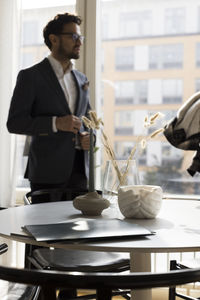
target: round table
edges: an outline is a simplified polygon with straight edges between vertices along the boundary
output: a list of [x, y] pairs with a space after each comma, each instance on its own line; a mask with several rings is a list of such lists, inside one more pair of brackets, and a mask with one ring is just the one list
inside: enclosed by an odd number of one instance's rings
[[[42, 224], [64, 222], [78, 218], [86, 218], [78, 211], [74, 209], [71, 201], [40, 204], [16, 207], [0, 211], [0, 236], [9, 239], [25, 243], [62, 248], [75, 249], [102, 251], [126, 252], [130, 253], [131, 267], [131, 271], [151, 271], [151, 253], [182, 252], [191, 252], [200, 250], [200, 202], [191, 200], [172, 200], [168, 199], [163, 201], [161, 210], [156, 219], [128, 219], [127, 222], [138, 224], [151, 230], [157, 234], [141, 238], [136, 238], [124, 240], [122, 239], [95, 242], [75, 243], [56, 242], [51, 244], [43, 242], [37, 242], [25, 234], [21, 227], [30, 224]], [[105, 219], [116, 218], [124, 219], [117, 207], [112, 207], [103, 211], [102, 215], [98, 217], [87, 217], [90, 218], [101, 218]], [[151, 290], [144, 290], [142, 291], [134, 291], [133, 298], [142, 300], [151, 297]]]

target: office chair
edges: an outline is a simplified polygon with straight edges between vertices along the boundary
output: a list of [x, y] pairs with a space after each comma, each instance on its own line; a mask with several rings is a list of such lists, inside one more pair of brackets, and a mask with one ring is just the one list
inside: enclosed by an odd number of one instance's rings
[[[180, 263], [175, 260], [171, 260], [170, 263], [170, 270], [182, 270], [199, 268], [200, 266], [200, 261], [197, 259], [190, 259], [192, 260], [187, 260]], [[178, 293], [176, 287], [174, 286], [175, 287], [170, 287], [169, 292], [169, 300], [175, 300], [177, 296], [178, 297], [182, 299], [189, 300], [196, 300], [200, 299], [200, 296], [196, 298], [179, 292]]]
[[[118, 288], [125, 289], [145, 289], [150, 288], [169, 287], [194, 282], [200, 281], [200, 269], [192, 269], [171, 271], [163, 273], [152, 273], [148, 272], [142, 273], [131, 273], [127, 274], [117, 273], [97, 273], [71, 272], [51, 271], [27, 269], [19, 269], [8, 267], [4, 267], [0, 266], [0, 279], [6, 280], [19, 283], [35, 285], [39, 285], [41, 288], [42, 300], [56, 300], [56, 292], [58, 288], [72, 288], [85, 290], [92, 289], [96, 289], [97, 300], [112, 300], [112, 291]], [[74, 300], [72, 298], [67, 300]]]
[[[24, 284], [19, 284], [11, 282], [6, 282], [5, 287], [6, 291], [6, 295], [4, 296], [2, 300], [13, 300], [11, 299], [20, 300], [34, 300], [38, 299], [39, 295], [39, 290], [37, 286], [28, 285]], [[6, 243], [2, 243], [1, 245], [0, 243], [0, 255], [8, 251], [8, 246]], [[1, 287], [2, 289], [2, 284]]]
[[[125, 253], [112, 253], [91, 251], [88, 256], [88, 251], [78, 250], [52, 249], [46, 248], [39, 248], [33, 249], [30, 245], [26, 250], [26, 266], [33, 266], [37, 269], [49, 270], [70, 271], [93, 272], [121, 272], [125, 271], [130, 270], [130, 264], [129, 255]], [[56, 201], [56, 196], [64, 193], [67, 199], [71, 199], [71, 195], [76, 195], [73, 191], [69, 190], [57, 189], [52, 190], [40, 190], [32, 192], [27, 193], [24, 198], [25, 205], [30, 205], [32, 197], [37, 196], [41, 196], [40, 200], [42, 201], [42, 196], [44, 195], [50, 198], [46, 198], [48, 203], [49, 201], [53, 202]], [[129, 291], [115, 291], [116, 295], [120, 295], [126, 299], [130, 299]], [[92, 300], [94, 299], [94, 295], [90, 296]]]

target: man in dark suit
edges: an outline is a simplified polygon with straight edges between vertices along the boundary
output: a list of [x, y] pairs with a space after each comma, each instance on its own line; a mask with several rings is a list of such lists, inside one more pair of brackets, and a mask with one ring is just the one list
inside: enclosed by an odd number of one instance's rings
[[28, 163], [25, 175], [30, 180], [31, 190], [35, 190], [49, 188], [70, 188], [82, 190], [87, 188], [88, 163], [89, 135], [81, 120], [81, 116], [87, 116], [90, 109], [88, 90], [88, 81], [85, 75], [78, 71], [73, 69], [71, 59], [78, 59], [80, 54], [80, 48], [83, 41], [83, 37], [80, 33], [80, 29], [81, 19], [75, 15], [66, 13], [58, 15], [45, 26], [43, 33], [45, 43], [52, 53], [40, 63], [19, 72], [10, 107], [7, 124], [8, 132], [31, 136], [31, 142], [29, 152]]

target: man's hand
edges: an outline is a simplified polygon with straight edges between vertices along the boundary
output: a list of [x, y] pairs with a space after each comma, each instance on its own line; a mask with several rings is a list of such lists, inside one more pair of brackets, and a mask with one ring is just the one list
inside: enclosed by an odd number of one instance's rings
[[81, 125], [81, 120], [77, 117], [73, 115], [68, 115], [61, 117], [57, 117], [56, 120], [56, 128], [61, 131], [67, 131], [72, 132], [76, 134], [77, 134], [80, 129]]
[[89, 150], [90, 146], [90, 136], [89, 132], [85, 131], [85, 132], [80, 133], [79, 138], [80, 136], [80, 140], [81, 148], [84, 150]]

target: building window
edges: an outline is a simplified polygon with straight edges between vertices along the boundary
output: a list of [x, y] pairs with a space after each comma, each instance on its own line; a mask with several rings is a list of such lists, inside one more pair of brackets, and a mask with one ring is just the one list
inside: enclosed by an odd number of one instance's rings
[[[149, 127], [148, 127], [147, 131], [148, 135], [149, 135], [159, 128], [163, 128], [164, 125], [169, 121], [175, 117], [177, 112], [176, 110], [160, 110], [160, 114], [161, 113], [163, 114], [163, 118], [157, 119], [157, 120], [156, 124], [153, 124]], [[152, 111], [148, 111], [147, 116], [148, 114], [148, 117], [152, 116], [158, 112], [159, 111], [150, 110]], [[164, 119], [164, 123], [163, 121]]]
[[118, 111], [116, 112], [115, 113], [115, 126], [114, 131], [115, 135], [119, 136], [123, 135], [127, 136], [135, 134], [134, 133], [134, 125], [133, 127], [134, 119], [134, 112], [132, 111]]
[[22, 68], [26, 68], [32, 66], [34, 62], [34, 54], [30, 52], [24, 52], [22, 56], [22, 60], [21, 64]]
[[159, 45], [155, 45], [157, 46], [150, 46], [149, 49], [149, 69], [162, 69], [163, 67], [163, 55], [162, 53], [163, 49], [162, 49], [163, 47]]
[[[131, 141], [126, 141], [120, 142], [122, 141], [116, 141], [114, 145], [114, 149], [116, 156], [117, 159], [126, 160], [127, 160], [131, 152], [135, 145], [135, 142]], [[146, 161], [146, 150], [144, 150], [140, 155], [138, 159], [139, 159], [139, 164], [141, 165], [145, 165]]]
[[115, 57], [115, 66], [116, 70], [124, 71], [133, 70], [134, 68], [134, 47], [119, 47], [121, 48], [116, 48]]
[[181, 44], [172, 44], [170, 45], [162, 45], [150, 46], [149, 49], [149, 69], [165, 69], [178, 68], [182, 68], [183, 66], [183, 45]]
[[195, 82], [195, 91], [198, 92], [200, 91], [200, 78], [198, 79], [196, 79]]
[[135, 92], [134, 87], [134, 82], [132, 81], [121, 81], [115, 83], [115, 104], [118, 105], [129, 105], [133, 104], [134, 100], [134, 96]]
[[198, 16], [197, 17], [197, 32], [200, 32], [200, 7], [197, 7]]
[[109, 38], [109, 16], [108, 14], [104, 14], [102, 17], [102, 39], [105, 40]]
[[200, 43], [197, 43], [196, 46], [196, 66], [199, 67], [200, 67]]
[[169, 162], [171, 165], [172, 161], [174, 165], [175, 162], [177, 168], [179, 167], [180, 161], [182, 158], [181, 150], [179, 149], [174, 148], [176, 147], [172, 147], [167, 143], [163, 142], [162, 147], [162, 166], [168, 166]]
[[134, 104], [147, 104], [148, 90], [148, 81], [146, 80], [138, 80], [136, 81], [135, 82], [135, 99], [136, 97]]
[[147, 36], [152, 34], [152, 13], [149, 11], [141, 11], [137, 12], [124, 12], [120, 14], [120, 18], [119, 22], [120, 26], [119, 25], [120, 30], [119, 34], [121, 38], [128, 37], [136, 37]]
[[23, 46], [34, 45], [39, 43], [39, 37], [38, 39], [39, 29], [40, 31], [38, 24], [39, 26], [38, 21], [34, 20], [35, 21], [25, 21], [23, 22], [22, 33], [22, 42]]
[[181, 79], [167, 79], [162, 81], [162, 103], [165, 104], [171, 104], [182, 103], [183, 91], [183, 84]]
[[185, 31], [185, 9], [183, 8], [169, 8], [165, 10], [165, 34], [177, 34], [184, 33]]
[[147, 103], [147, 81], [145, 80], [140, 80], [132, 81], [128, 80], [130, 81], [119, 81], [115, 82], [115, 104], [118, 105], [125, 105], [142, 104]]

